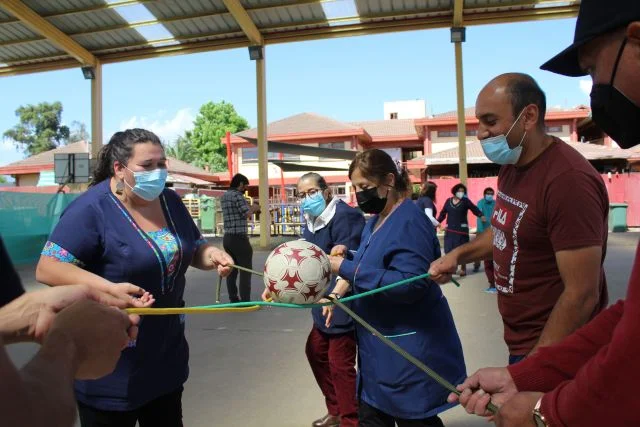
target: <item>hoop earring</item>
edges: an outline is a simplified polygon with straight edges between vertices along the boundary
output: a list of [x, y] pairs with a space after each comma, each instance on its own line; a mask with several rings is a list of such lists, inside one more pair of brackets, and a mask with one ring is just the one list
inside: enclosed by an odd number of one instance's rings
[[124, 191], [124, 186], [123, 181], [118, 181], [116, 184], [116, 189], [115, 191], [117, 195], [122, 195]]

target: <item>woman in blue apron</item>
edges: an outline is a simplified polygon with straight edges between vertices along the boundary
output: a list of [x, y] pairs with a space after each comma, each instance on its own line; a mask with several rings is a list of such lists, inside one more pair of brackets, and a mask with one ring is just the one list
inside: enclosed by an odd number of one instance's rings
[[[426, 215], [407, 197], [409, 186], [406, 170], [399, 171], [390, 156], [381, 150], [371, 149], [357, 154], [349, 169], [349, 177], [355, 189], [359, 207], [366, 213], [373, 214], [364, 227], [360, 246], [352, 261], [335, 255], [330, 258], [333, 272], [345, 279], [337, 284], [333, 294], [337, 299], [346, 293], [349, 284], [352, 291], [357, 295], [395, 282], [427, 273], [431, 262], [440, 256], [439, 244], [434, 229]], [[353, 310], [376, 329], [455, 385], [465, 378], [465, 366], [461, 344], [447, 301], [438, 285], [426, 278], [387, 291], [353, 301]], [[361, 326], [356, 325], [358, 352], [358, 376], [359, 422], [361, 427], [400, 426], [443, 426], [437, 414], [451, 407], [446, 400], [448, 391]]]
[[[358, 427], [355, 366], [356, 356], [356, 341], [352, 319], [340, 309], [335, 309], [332, 325], [326, 326], [321, 308], [312, 308], [313, 326], [306, 343], [306, 353], [310, 366], [324, 397], [328, 413], [311, 424], [315, 427], [339, 426], [344, 427]], [[340, 246], [354, 250], [359, 247], [361, 235], [365, 222], [362, 214], [336, 197], [332, 197], [332, 193], [325, 180], [321, 175], [311, 172], [300, 177], [297, 184], [298, 195], [306, 222], [303, 232], [303, 238], [321, 248], [328, 255], [334, 247]], [[266, 288], [262, 296], [265, 301], [271, 296]], [[332, 282], [327, 292], [331, 292], [336, 282]]]
[[[36, 273], [38, 281], [53, 286], [82, 283], [116, 294], [127, 292], [130, 287], [121, 285], [132, 283], [143, 288], [155, 297], [155, 307], [184, 307], [185, 272], [190, 265], [205, 270], [217, 269], [220, 274], [228, 275], [232, 261], [229, 255], [207, 243], [202, 236], [180, 198], [174, 191], [164, 188], [167, 175], [167, 159], [157, 135], [142, 129], [133, 129], [116, 133], [101, 150], [92, 185], [89, 190], [68, 206], [45, 246]], [[188, 347], [184, 333], [184, 317], [176, 315], [146, 317], [142, 319], [137, 339], [124, 350], [113, 373], [98, 380], [76, 382], [75, 387], [82, 427], [105, 426], [121, 427], [148, 426], [182, 427], [182, 411], [181, 400], [183, 385], [188, 376]]]
[[437, 210], [435, 205], [436, 197], [437, 186], [433, 181], [429, 181], [424, 184], [420, 193], [420, 197], [415, 201], [416, 204], [425, 214], [427, 216], [434, 227], [438, 227], [440, 223], [436, 220]]
[[[438, 216], [437, 220], [440, 224], [446, 217], [447, 223], [444, 239], [445, 249], [445, 253], [449, 253], [456, 248], [464, 244], [469, 242], [469, 237], [468, 214], [469, 210], [475, 215], [483, 221], [485, 221], [485, 217], [475, 204], [466, 196], [467, 189], [463, 184], [459, 183], [452, 187], [451, 191], [454, 196], [446, 200], [442, 210]], [[466, 264], [460, 266], [459, 275], [466, 276]]]

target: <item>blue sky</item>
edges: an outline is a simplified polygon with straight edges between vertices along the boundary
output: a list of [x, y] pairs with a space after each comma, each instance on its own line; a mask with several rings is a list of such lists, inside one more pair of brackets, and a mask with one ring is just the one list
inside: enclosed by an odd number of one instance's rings
[[[269, 122], [302, 112], [313, 112], [343, 121], [383, 119], [383, 102], [392, 100], [425, 99], [429, 113], [439, 113], [456, 109], [454, 53], [447, 29], [441, 29], [267, 46], [267, 116]], [[255, 81], [255, 63], [249, 60], [246, 48], [232, 50], [128, 62], [104, 66], [103, 110], [105, 142], [114, 131], [135, 126], [152, 128], [168, 143], [189, 128], [200, 106], [210, 100], [231, 102], [253, 127], [256, 122]], [[471, 106], [483, 85], [500, 73], [515, 71], [530, 73], [546, 91], [549, 106], [571, 107], [589, 102], [590, 82], [586, 79], [571, 79], [539, 70], [539, 65], [572, 42], [574, 19], [468, 27], [464, 46], [465, 104]], [[0, 78], [0, 134], [16, 124], [15, 108], [30, 103], [61, 101], [64, 107], [63, 121], [68, 124], [75, 120], [90, 124], [90, 85], [78, 69]], [[9, 141], [0, 141], [0, 166], [22, 158]]]

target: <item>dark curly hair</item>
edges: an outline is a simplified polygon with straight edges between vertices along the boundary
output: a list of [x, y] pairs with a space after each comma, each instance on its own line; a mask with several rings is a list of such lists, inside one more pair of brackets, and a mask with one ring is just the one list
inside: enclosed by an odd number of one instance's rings
[[150, 143], [162, 146], [161, 142], [157, 135], [150, 131], [138, 128], [124, 130], [117, 132], [112, 136], [108, 144], [104, 145], [100, 151], [98, 156], [96, 168], [93, 175], [91, 185], [95, 185], [105, 180], [114, 176], [114, 162], [117, 161], [126, 166], [133, 153], [134, 145], [140, 143]]

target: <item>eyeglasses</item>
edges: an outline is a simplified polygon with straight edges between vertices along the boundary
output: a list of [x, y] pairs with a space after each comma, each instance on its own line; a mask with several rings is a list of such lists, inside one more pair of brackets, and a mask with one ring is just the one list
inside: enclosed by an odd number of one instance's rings
[[316, 188], [314, 189], [310, 189], [306, 192], [299, 192], [298, 191], [297, 196], [299, 200], [303, 200], [308, 197], [311, 197], [317, 194], [323, 190]]

